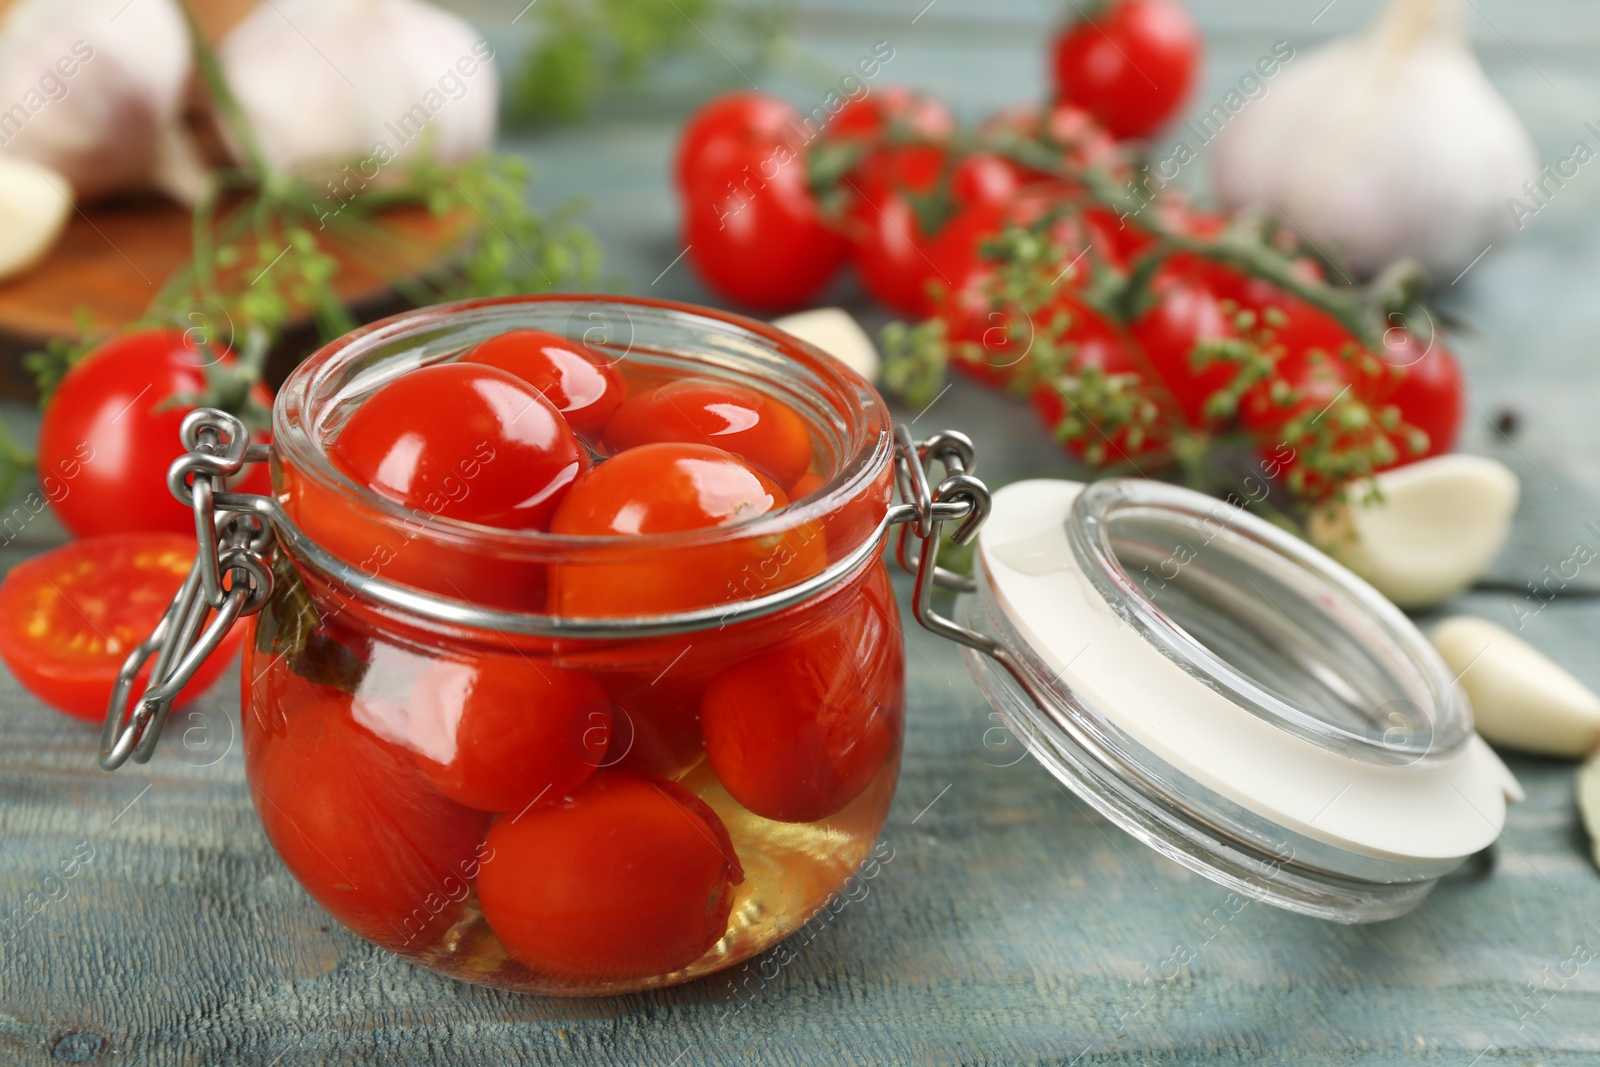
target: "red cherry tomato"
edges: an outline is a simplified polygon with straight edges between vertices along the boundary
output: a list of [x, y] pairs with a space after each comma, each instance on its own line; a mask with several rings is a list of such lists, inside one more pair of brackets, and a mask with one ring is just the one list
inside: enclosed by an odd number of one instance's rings
[[678, 442], [709, 444], [735, 454], [785, 487], [793, 486], [806, 472], [812, 459], [812, 443], [804, 422], [793, 410], [781, 402], [755, 390], [713, 379], [685, 378], [657, 386], [625, 401], [606, 425], [601, 441], [614, 452], [649, 443]]
[[[79, 537], [132, 531], [195, 532], [193, 511], [174, 499], [166, 484], [167, 468], [184, 452], [178, 429], [193, 405], [173, 402], [176, 398], [200, 396], [207, 387], [206, 365], [218, 358], [193, 344], [184, 333], [174, 330], [149, 330], [111, 340], [91, 351], [65, 375], [45, 410], [38, 442], [38, 471], [43, 492], [63, 526]], [[249, 466], [229, 488], [239, 492], [270, 493], [270, 483], [265, 464]], [[271, 395], [256, 385], [251, 397], [263, 410], [271, 405]], [[232, 365], [232, 357], [223, 353], [219, 362]]]
[[1160, 268], [1149, 286], [1155, 301], [1130, 329], [1177, 403], [1186, 421], [1196, 429], [1211, 426], [1217, 420], [1204, 411], [1208, 398], [1232, 382], [1239, 369], [1238, 364], [1217, 360], [1200, 369], [1194, 363], [1195, 348], [1204, 341], [1237, 339], [1240, 335], [1235, 320], [1237, 307], [1217, 294], [1213, 267], [1197, 257], [1177, 255]]
[[792, 106], [778, 98], [756, 91], [735, 91], [713, 99], [697, 110], [686, 122], [679, 136], [674, 168], [676, 184], [680, 191], [686, 193], [702, 170], [724, 163], [732, 156], [740, 153], [750, 139], [783, 139], [799, 132], [800, 115]]
[[613, 719], [611, 747], [604, 761], [609, 765], [676, 780], [702, 760], [704, 753], [699, 722], [703, 680], [678, 677], [681, 661], [666, 660], [646, 674], [607, 674], [599, 679], [612, 699]]
[[920, 317], [933, 312], [930, 282], [949, 288], [954, 281], [942, 271], [933, 244], [961, 238], [945, 235], [951, 223], [944, 215], [980, 205], [998, 205], [1009, 199], [1019, 183], [1013, 169], [997, 156], [983, 152], [971, 153], [956, 161], [941, 147], [922, 145], [887, 148], [871, 158], [851, 181], [859, 198], [850, 212], [855, 233], [856, 263], [863, 285], [874, 298], [897, 312]]
[[460, 805], [440, 794], [420, 771], [411, 753], [379, 737], [353, 719], [351, 697], [339, 691], [296, 681], [293, 695], [280, 705], [288, 711], [271, 726], [271, 708], [243, 716], [248, 779], [264, 830], [286, 866], [317, 902], [359, 934], [395, 951], [418, 951], [440, 937], [455, 920], [488, 853], [481, 848], [490, 816]]
[[827, 126], [827, 136], [833, 140], [856, 140], [876, 143], [892, 133], [906, 139], [934, 141], [949, 137], [957, 126], [948, 109], [937, 99], [900, 85], [888, 85], [873, 90], [865, 96], [845, 104]]
[[[1106, 375], [1148, 376], [1148, 368], [1139, 357], [1131, 338], [1112, 321], [1077, 301], [1064, 301], [1065, 309], [1074, 317], [1067, 336], [1073, 344], [1070, 362], [1064, 371], [1077, 374], [1092, 368]], [[1082, 459], [1097, 442], [1105, 450], [1106, 462], [1127, 464], [1138, 470], [1141, 460], [1164, 447], [1168, 440], [1167, 428], [1159, 423], [1145, 429], [1137, 444], [1131, 444], [1128, 426], [1119, 427], [1107, 436], [1096, 432], [1061, 442], [1069, 453]], [[1054, 380], [1045, 380], [1036, 385], [1031, 397], [1032, 405], [1042, 424], [1053, 434], [1070, 412], [1067, 401]]]
[[[981, 125], [980, 133], [991, 136], [1004, 133], [1034, 141], [1055, 152], [1064, 168], [1074, 172], [1094, 168], [1113, 176], [1123, 176], [1130, 170], [1116, 142], [1088, 111], [1066, 102], [1058, 101], [1042, 105], [1026, 104], [1009, 107], [992, 116]], [[1062, 174], [1014, 164], [1020, 177], [1028, 181], [1062, 182]]]
[[1057, 36], [1053, 51], [1053, 72], [1058, 97], [1092, 112], [1118, 139], [1141, 138], [1153, 133], [1176, 115], [1195, 80], [1202, 49], [1200, 34], [1189, 12], [1175, 0], [1114, 0], [1108, 9], [1097, 15], [1082, 18]]
[[1374, 391], [1372, 398], [1375, 402], [1395, 405], [1404, 423], [1427, 434], [1427, 449], [1419, 454], [1406, 447], [1399, 448], [1401, 464], [1444, 454], [1454, 449], [1459, 436], [1466, 400], [1464, 377], [1457, 361], [1438, 334], [1427, 342], [1406, 331], [1395, 329], [1386, 334], [1379, 360], [1392, 369]]
[[827, 225], [809, 185], [804, 157], [783, 140], [769, 137], [749, 139], [740, 150], [704, 163], [685, 190], [683, 237], [689, 259], [706, 285], [724, 299], [764, 310], [782, 310], [805, 304], [832, 279], [849, 254], [849, 241]]
[[813, 822], [839, 812], [866, 789], [899, 744], [903, 722], [903, 666], [898, 619], [884, 579], [870, 583], [851, 615], [831, 622], [769, 652], [723, 671], [709, 683], [702, 705], [701, 724], [708, 758], [720, 781], [742, 805], [763, 818], [787, 822]]
[[[706, 445], [656, 442], [627, 449], [580, 477], [554, 516], [551, 527], [554, 533], [597, 536], [634, 535], [701, 529], [743, 522], [787, 506], [788, 498], [779, 486], [728, 452]], [[770, 592], [821, 571], [826, 564], [825, 537], [814, 527], [804, 526], [762, 539], [674, 549], [671, 559], [641, 557], [632, 562], [574, 563], [551, 567], [552, 610], [571, 617], [633, 616], [681, 611]]]
[[359, 405], [338, 433], [328, 451], [334, 464], [354, 481], [397, 503], [463, 521], [514, 528], [543, 528], [555, 506], [576, 477], [589, 466], [588, 455], [556, 408], [530, 384], [498, 367], [449, 362], [418, 368], [385, 383]]
[[665, 974], [689, 965], [712, 948], [725, 933], [736, 886], [744, 875], [724, 824], [709, 807], [682, 787], [663, 779], [617, 770], [598, 772], [560, 802], [497, 821], [486, 839], [493, 858], [484, 861], [477, 888], [485, 919], [510, 955], [537, 972], [579, 981], [623, 980]]
[[[15, 564], [0, 584], [0, 656], [23, 687], [47, 704], [75, 717], [99, 723], [105, 719], [116, 677], [130, 651], [152, 633], [190, 570], [196, 551], [193, 536], [157, 533], [123, 533], [83, 539]], [[242, 640], [243, 628], [235, 626], [180, 693], [179, 706], [202, 694], [225, 669]], [[137, 701], [147, 682], [136, 683], [132, 696]], [[148, 679], [148, 663], [141, 678]]]
[[542, 394], [577, 432], [597, 434], [625, 397], [625, 383], [616, 370], [585, 345], [546, 331], [526, 329], [509, 331], [477, 345], [462, 357], [459, 362], [499, 367], [526, 381]]
[[612, 729], [611, 703], [603, 690], [590, 677], [518, 655], [486, 654], [467, 662], [436, 660], [421, 674], [407, 704], [408, 738], [424, 773], [443, 794], [469, 807], [492, 812], [516, 812], [541, 799], [553, 800], [566, 794], [604, 762]]

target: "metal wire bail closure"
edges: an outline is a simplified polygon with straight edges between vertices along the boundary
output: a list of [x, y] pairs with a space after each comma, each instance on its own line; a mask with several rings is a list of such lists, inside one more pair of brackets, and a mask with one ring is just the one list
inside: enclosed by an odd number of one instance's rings
[[[273, 590], [269, 557], [274, 539], [273, 526], [259, 510], [256, 496], [226, 492], [226, 480], [248, 464], [268, 460], [268, 446], [250, 444], [248, 428], [234, 415], [206, 407], [189, 413], [181, 426], [181, 439], [188, 452], [169, 467], [168, 484], [176, 499], [193, 507], [198, 549], [191, 570], [153, 633], [130, 652], [118, 674], [102, 729], [99, 765], [112, 771], [131, 759], [146, 763], [154, 752], [162, 725], [176, 697], [206, 658], [214, 652], [237, 620], [261, 610]], [[131, 693], [141, 671], [154, 656], [148, 688], [130, 709]]]

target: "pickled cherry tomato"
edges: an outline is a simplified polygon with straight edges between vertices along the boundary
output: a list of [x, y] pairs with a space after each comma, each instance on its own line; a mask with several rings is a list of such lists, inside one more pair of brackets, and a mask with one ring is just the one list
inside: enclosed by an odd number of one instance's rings
[[712, 379], [687, 378], [660, 385], [625, 401], [606, 425], [602, 441], [615, 452], [655, 442], [685, 442], [713, 445], [739, 456], [788, 490], [808, 469], [812, 456], [812, 441], [800, 416], [783, 403], [754, 390]]
[[485, 920], [511, 957], [544, 974], [582, 980], [620, 980], [664, 974], [686, 966], [707, 952], [725, 933], [735, 886], [744, 876], [725, 826], [713, 811], [689, 791], [660, 778], [609, 769], [593, 776], [560, 802], [499, 819], [486, 839], [493, 858], [483, 864], [477, 888]]
[[560, 497], [589, 464], [588, 455], [556, 408], [530, 384], [498, 367], [457, 363], [424, 366], [399, 376], [377, 389], [353, 412], [328, 449], [329, 457], [343, 473], [383, 497], [425, 513], [488, 525], [519, 528], [543, 528]]
[[[770, 479], [719, 447], [686, 443], [658, 443], [629, 448], [580, 477], [554, 515], [550, 529], [557, 534], [598, 536], [651, 534], [709, 528], [748, 521], [788, 505], [788, 496]], [[671, 559], [641, 557], [630, 562], [564, 563], [550, 568], [552, 611], [571, 617], [626, 616], [676, 612], [754, 596], [815, 574], [826, 565], [825, 538], [813, 526], [803, 526], [762, 538], [672, 549]]]
[[252, 734], [264, 728], [256, 715], [244, 715], [249, 779], [262, 826], [287, 868], [318, 902], [353, 931], [392, 950], [418, 950], [439, 937], [454, 922], [477, 874], [489, 816], [446, 799], [422, 774], [410, 752], [371, 733], [351, 716], [351, 697], [337, 690], [308, 684], [299, 692], [278, 734]]
[[480, 343], [460, 358], [459, 362], [499, 367], [528, 382], [558, 409], [574, 429], [586, 433], [598, 433], [623, 399], [626, 387], [620, 375], [598, 355], [581, 343], [547, 331], [524, 329], [507, 332]]
[[704, 680], [679, 677], [679, 664], [668, 660], [646, 674], [613, 674], [600, 680], [611, 697], [613, 713], [612, 745], [606, 756], [605, 764], [676, 780], [704, 758], [699, 719]]
[[533, 802], [558, 799], [589, 776], [605, 759], [612, 726], [611, 702], [598, 684], [582, 673], [567, 671], [517, 655], [486, 654], [468, 663], [437, 659], [417, 680], [408, 707], [409, 736], [421, 769], [440, 791], [457, 802], [484, 811], [517, 812]]
[[786, 822], [811, 822], [837, 813], [864, 791], [889, 758], [899, 740], [903, 718], [903, 671], [898, 624], [886, 578], [880, 574], [865, 589], [856, 610], [786, 645], [725, 670], [709, 684], [702, 705], [701, 726], [710, 765], [730, 794], [750, 811], [765, 818]]

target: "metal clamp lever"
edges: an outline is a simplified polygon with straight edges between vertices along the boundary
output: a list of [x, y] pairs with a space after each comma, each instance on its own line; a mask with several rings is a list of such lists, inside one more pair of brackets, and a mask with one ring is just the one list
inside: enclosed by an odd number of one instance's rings
[[[273, 587], [269, 558], [274, 538], [272, 526], [253, 506], [254, 496], [219, 490], [248, 463], [267, 461], [268, 447], [250, 444], [248, 430], [238, 418], [214, 409], [198, 409], [185, 417], [180, 434], [187, 453], [174, 462], [168, 473], [168, 485], [174, 496], [194, 509], [198, 546], [194, 565], [153, 633], [130, 652], [119, 672], [102, 730], [99, 765], [112, 771], [130, 759], [146, 763], [153, 754], [163, 723], [177, 696], [206, 658], [215, 651], [237, 620], [262, 609]], [[148, 687], [129, 711], [133, 688], [152, 656]]]

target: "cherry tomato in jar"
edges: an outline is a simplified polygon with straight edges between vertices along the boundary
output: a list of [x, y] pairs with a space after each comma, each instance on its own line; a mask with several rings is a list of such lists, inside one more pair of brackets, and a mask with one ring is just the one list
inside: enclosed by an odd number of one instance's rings
[[804, 305], [826, 286], [849, 256], [848, 238], [833, 229], [823, 217], [821, 206], [810, 188], [804, 156], [783, 139], [754, 137], [725, 157], [703, 163], [684, 192], [683, 238], [688, 258], [703, 282], [720, 297], [757, 309], [779, 311]]
[[666, 974], [689, 965], [712, 948], [726, 932], [735, 887], [745, 878], [725, 825], [696, 795], [665, 779], [619, 770], [599, 772], [556, 803], [497, 820], [486, 841], [493, 858], [484, 861], [478, 883], [479, 901], [488, 925], [512, 957], [538, 973], [580, 981], [624, 980]]
[[747, 90], [724, 94], [703, 105], [687, 120], [679, 136], [674, 166], [674, 174], [678, 190], [686, 193], [702, 171], [712, 169], [742, 152], [751, 140], [768, 141], [798, 136], [801, 131], [799, 112], [784, 100], [757, 91]]
[[949, 137], [956, 129], [955, 120], [944, 104], [935, 98], [901, 85], [888, 85], [873, 90], [863, 97], [849, 101], [835, 115], [826, 128], [826, 136], [833, 141], [859, 141], [876, 144], [891, 134], [909, 140], [937, 141]]
[[605, 764], [677, 780], [705, 757], [699, 722], [704, 679], [684, 676], [682, 661], [695, 642], [685, 638], [682, 649], [673, 659], [666, 659], [648, 673], [603, 674], [599, 680], [611, 697], [613, 713], [612, 746], [606, 757]]
[[[42, 490], [62, 525], [78, 537], [134, 531], [195, 532], [194, 512], [174, 498], [166, 482], [168, 467], [185, 452], [178, 433], [184, 418], [207, 391], [208, 369], [214, 362], [221, 374], [233, 367], [233, 356], [212, 352], [195, 344], [189, 335], [176, 330], [147, 330], [111, 340], [91, 351], [64, 376], [45, 409], [38, 442], [38, 470]], [[264, 463], [248, 467], [228, 485], [233, 492], [270, 493], [269, 475]], [[255, 410], [256, 440], [269, 440], [262, 431], [272, 396], [258, 384], [248, 390], [248, 406]]]
[[859, 198], [851, 212], [855, 239], [856, 265], [864, 287], [876, 300], [894, 310], [918, 317], [932, 313], [935, 302], [930, 290], [934, 283], [947, 290], [954, 282], [941, 268], [933, 244], [961, 237], [946, 237], [951, 214], [974, 206], [1003, 204], [1019, 185], [1015, 171], [999, 157], [985, 152], [969, 153], [958, 160], [941, 147], [923, 145], [886, 148], [872, 158], [856, 177], [849, 179]]
[[431, 365], [412, 370], [380, 386], [356, 408], [327, 449], [331, 461], [351, 479], [396, 503], [436, 515], [493, 526], [541, 529], [576, 477], [589, 466], [588, 454], [556, 408], [534, 386], [498, 367], [457, 362]]
[[1054, 80], [1058, 97], [1092, 112], [1117, 139], [1146, 138], [1176, 116], [1196, 78], [1202, 47], [1199, 31], [1188, 11], [1176, 0], [1115, 0], [1099, 14], [1081, 17], [1054, 40], [1052, 60]]
[[520, 655], [485, 653], [468, 661], [436, 660], [420, 675], [407, 703], [407, 738], [425, 775], [444, 795], [471, 808], [493, 812], [516, 812], [535, 802], [560, 798], [604, 764], [613, 726], [611, 704], [605, 692], [588, 676]]
[[613, 367], [598, 353], [581, 343], [544, 330], [525, 329], [509, 331], [480, 343], [460, 358], [459, 362], [499, 367], [532, 385], [559, 411], [573, 429], [586, 434], [597, 434], [625, 397], [625, 382]]
[[836, 814], [864, 791], [898, 747], [903, 726], [903, 666], [898, 619], [884, 576], [864, 587], [864, 595], [849, 615], [831, 621], [771, 651], [721, 672], [707, 687], [701, 710], [701, 725], [710, 766], [731, 795], [754, 814], [781, 822], [812, 822]]
[[[86, 538], [14, 564], [0, 584], [0, 656], [22, 686], [45, 703], [71, 716], [99, 723], [105, 719], [116, 678], [128, 654], [155, 629], [190, 570], [197, 549], [192, 535], [137, 532]], [[177, 702], [180, 706], [203, 693], [225, 669], [242, 639], [244, 627], [235, 626], [182, 690]], [[149, 663], [131, 693], [135, 702], [147, 686]]]
[[[779, 486], [732, 454], [712, 446], [669, 442], [628, 448], [579, 478], [555, 515], [550, 528], [556, 534], [597, 536], [636, 535], [702, 529], [745, 522], [787, 506], [788, 498]], [[673, 549], [671, 559], [641, 557], [629, 562], [571, 562], [551, 567], [551, 610], [570, 617], [607, 617], [673, 613], [724, 602], [750, 599], [809, 577], [826, 567], [826, 539], [814, 525], [803, 525], [764, 537]]]
[[254, 712], [244, 716], [244, 740], [250, 786], [263, 828], [286, 867], [319, 904], [360, 935], [396, 952], [415, 952], [437, 941], [458, 917], [489, 852], [482, 846], [490, 816], [447, 799], [427, 780], [409, 751], [376, 735], [353, 717], [352, 698], [340, 690], [298, 682], [286, 713], [272, 726]]
[[788, 489], [806, 473], [812, 460], [812, 440], [801, 417], [784, 403], [759, 391], [712, 378], [683, 378], [651, 388], [625, 401], [605, 426], [601, 442], [616, 453], [645, 443], [682, 442], [712, 445], [738, 456]]

